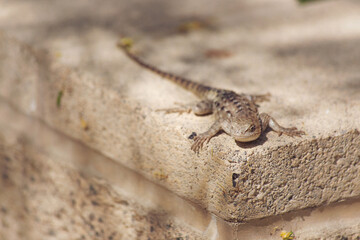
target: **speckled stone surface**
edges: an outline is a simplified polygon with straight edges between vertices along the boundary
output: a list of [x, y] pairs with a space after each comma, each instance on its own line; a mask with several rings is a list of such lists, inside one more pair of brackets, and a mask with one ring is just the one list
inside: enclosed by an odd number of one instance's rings
[[[94, 2], [56, 2], [57, 8], [46, 2], [19, 1], [2, 3], [0, 46], [0, 97], [31, 117], [35, 116], [59, 131], [78, 140], [185, 199], [189, 200], [226, 221], [241, 222], [284, 214], [297, 210], [325, 205], [359, 197], [360, 193], [360, 135], [360, 71], [358, 65], [360, 54], [359, 2], [353, 1], [327, 1], [301, 6], [291, 1], [276, 0], [272, 1], [233, 1], [222, 5], [188, 1], [181, 4], [155, 1], [148, 5], [138, 0], [126, 5], [123, 1], [111, 1], [98, 5]], [[134, 37], [138, 54], [158, 67], [212, 86], [248, 93], [272, 93], [271, 101], [261, 105], [260, 111], [269, 113], [285, 126], [297, 126], [308, 134], [302, 138], [292, 138], [267, 132], [255, 143], [239, 144], [224, 133], [214, 138], [198, 156], [190, 150], [192, 141], [187, 137], [193, 132], [203, 132], [213, 123], [213, 116], [197, 117], [190, 115], [165, 115], [154, 110], [174, 106], [175, 102], [187, 103], [197, 100], [191, 94], [139, 68], [115, 48], [119, 35], [130, 35]], [[177, 27], [184, 22], [195, 18], [207, 20], [212, 27], [186, 34], [177, 33]], [[225, 49], [231, 53], [225, 58], [211, 58], [207, 53], [213, 49]], [[192, 11], [199, 5], [204, 6], [202, 13]], [[14, 13], [24, 11], [24, 15]]]
[[[115, 188], [103, 179], [85, 174], [83, 170], [86, 166], [81, 169], [68, 164], [74, 156], [81, 158], [79, 153], [69, 158], [61, 154], [55, 155], [48, 152], [39, 150], [33, 143], [32, 139], [25, 135], [18, 135], [14, 132], [0, 135], [0, 169], [1, 173], [0, 190], [0, 239], [105, 239], [109, 240], [126, 239], [195, 239], [199, 240], [207, 239], [203, 233], [171, 216], [164, 209], [151, 207], [145, 204], [146, 199], [130, 197]], [[92, 157], [87, 157], [83, 164], [89, 163]], [[0, 129], [4, 131], [4, 125], [0, 124]], [[69, 145], [69, 142], [61, 142], [65, 145]], [[87, 153], [82, 153], [84, 159]]]

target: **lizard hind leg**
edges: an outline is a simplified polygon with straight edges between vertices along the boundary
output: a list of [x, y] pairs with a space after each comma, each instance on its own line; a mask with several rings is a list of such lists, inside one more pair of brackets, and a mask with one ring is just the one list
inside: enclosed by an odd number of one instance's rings
[[195, 115], [201, 116], [205, 115], [210, 114], [213, 112], [213, 101], [209, 100], [203, 100], [193, 105], [192, 110], [193, 111]]
[[267, 127], [270, 127], [271, 129], [279, 134], [279, 136], [283, 134], [293, 137], [296, 136], [300, 137], [303, 135], [305, 135], [305, 132], [297, 129], [296, 127], [288, 128], [283, 127], [276, 122], [276, 120], [267, 114], [265, 113], [261, 113], [260, 116], [262, 127], [263, 132]]
[[179, 106], [175, 108], [159, 109], [156, 111], [163, 111], [167, 114], [172, 113], [176, 113], [180, 114], [185, 113], [189, 113], [193, 112], [196, 115], [200, 116], [204, 115], [211, 114], [213, 110], [212, 107], [212, 101], [208, 100], [204, 100], [197, 103], [190, 104], [184, 105], [186, 104], [174, 103]]

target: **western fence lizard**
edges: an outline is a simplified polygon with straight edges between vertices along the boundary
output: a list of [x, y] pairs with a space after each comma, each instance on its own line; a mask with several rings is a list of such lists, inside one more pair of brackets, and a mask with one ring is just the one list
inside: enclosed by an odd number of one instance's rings
[[130, 51], [132, 44], [131, 40], [127, 38], [123, 38], [118, 45], [126, 54], [130, 58], [138, 64], [147, 69], [195, 94], [201, 101], [193, 105], [183, 106], [180, 108], [166, 109], [166, 113], [173, 113], [194, 112], [195, 115], [205, 115], [213, 113], [216, 119], [215, 123], [205, 132], [194, 137], [194, 142], [190, 149], [198, 153], [204, 143], [208, 143], [210, 139], [222, 130], [239, 142], [248, 142], [256, 140], [267, 127], [269, 127], [280, 135], [285, 134], [289, 136], [300, 136], [306, 134], [294, 127], [290, 128], [281, 127], [274, 119], [266, 113], [259, 113], [257, 103], [268, 100], [269, 94], [265, 95], [256, 95], [238, 94], [232, 91], [214, 88], [194, 82], [185, 78], [168, 73], [146, 63], [135, 55]]

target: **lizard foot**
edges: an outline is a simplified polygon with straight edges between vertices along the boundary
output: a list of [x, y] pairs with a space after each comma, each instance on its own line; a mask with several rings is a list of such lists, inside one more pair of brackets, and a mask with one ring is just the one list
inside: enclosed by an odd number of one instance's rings
[[166, 109], [158, 109], [155, 111], [160, 112], [165, 112], [165, 114], [178, 113], [180, 115], [184, 113], [190, 113], [191, 111], [191, 109], [181, 108], [168, 108]]
[[280, 137], [283, 133], [284, 134], [291, 137], [302, 137], [300, 136], [305, 135], [305, 132], [297, 129], [296, 127], [291, 127], [293, 128], [283, 128], [279, 131], [277, 131]]
[[159, 109], [155, 110], [158, 112], [162, 111], [166, 113], [164, 114], [178, 113], [180, 115], [184, 113], [191, 113], [192, 109], [190, 105], [186, 105], [179, 103], [175, 102], [177, 103], [174, 103], [180, 107], [173, 108]]
[[208, 143], [210, 141], [211, 137], [206, 134], [201, 134], [199, 135], [194, 137], [194, 142], [192, 146], [191, 145], [191, 150], [192, 150], [197, 153], [202, 149], [204, 143]]

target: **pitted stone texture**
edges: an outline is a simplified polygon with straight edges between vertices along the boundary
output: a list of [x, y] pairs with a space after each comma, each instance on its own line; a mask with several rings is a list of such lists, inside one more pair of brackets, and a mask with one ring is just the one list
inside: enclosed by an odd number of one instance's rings
[[[191, 94], [140, 69], [115, 48], [118, 35], [106, 28], [83, 28], [81, 24], [84, 18], [75, 16], [70, 30], [58, 28], [49, 35], [37, 35], [35, 29], [32, 43], [36, 42], [40, 48], [47, 47], [50, 55], [42, 54], [3, 36], [0, 43], [0, 95], [18, 109], [42, 120], [54, 128], [75, 138], [157, 183], [229, 221], [244, 221], [323, 204], [340, 200], [339, 194], [344, 192], [343, 186], [355, 187], [346, 191], [346, 198], [358, 197], [358, 186], [346, 175], [331, 179], [331, 188], [320, 184], [330, 180], [327, 169], [343, 170], [340, 163], [349, 164], [352, 177], [358, 170], [359, 162], [355, 149], [359, 147], [358, 136], [360, 110], [359, 81], [359, 69], [355, 63], [359, 62], [360, 56], [358, 45], [360, 36], [358, 5], [352, 1], [325, 1], [320, 5], [299, 8], [287, 1], [273, 1], [278, 4], [270, 12], [266, 1], [260, 2], [246, 16], [246, 27], [238, 22], [239, 11], [233, 14], [232, 22], [224, 23], [219, 31], [205, 31], [187, 35], [162, 36], [155, 40], [143, 35], [136, 46], [146, 60], [162, 68], [216, 87], [220, 87], [242, 92], [259, 94], [269, 92], [273, 95], [271, 101], [262, 105], [260, 111], [270, 113], [283, 125], [296, 126], [309, 134], [301, 138], [279, 137], [272, 132], [265, 133], [258, 141], [248, 144], [238, 144], [227, 135], [221, 134], [212, 139], [198, 156], [189, 149], [193, 141], [187, 138], [194, 131], [198, 133], [206, 130], [214, 120], [212, 116], [201, 118], [190, 115], [164, 115], [154, 110], [172, 106], [173, 102], [190, 102], [196, 100]], [[233, 57], [221, 61], [205, 59], [202, 54], [206, 49], [219, 47], [219, 40], [223, 47], [233, 50]], [[308, 197], [302, 192], [293, 190], [302, 184], [313, 192]], [[303, 183], [306, 179], [295, 180], [293, 176], [305, 176], [318, 183]], [[247, 203], [250, 208], [245, 215], [240, 205], [250, 200], [254, 205]], [[302, 175], [299, 170], [313, 164], [315, 172], [307, 171]], [[356, 155], [351, 156], [345, 151], [340, 151], [336, 143]], [[7, 32], [22, 34], [15, 26]], [[40, 20], [38, 28], [46, 32], [48, 25], [42, 26]], [[64, 93], [57, 107], [58, 92]], [[114, 3], [111, 7], [115, 9], [121, 6]], [[76, 71], [62, 66], [77, 67]], [[44, 37], [43, 41], [37, 41], [39, 36]], [[97, 16], [88, 11], [89, 17]], [[308, 162], [313, 155], [318, 157]], [[290, 173], [288, 164], [293, 164]], [[263, 16], [266, 11], [266, 24]], [[302, 152], [298, 155], [298, 146]], [[321, 149], [314, 149], [321, 144]]]
[[105, 239], [109, 240], [126, 239], [142, 239], [146, 240], [153, 239], [205, 239], [196, 231], [174, 219], [161, 209], [149, 209], [141, 205], [142, 199], [130, 199], [116, 191], [106, 181], [85, 175], [77, 170], [58, 163], [50, 156], [44, 155], [27, 143], [26, 137], [17, 136], [18, 140], [10, 144], [0, 134], [0, 167], [1, 173], [0, 190], [0, 239]]
[[335, 202], [340, 202], [346, 199], [360, 196], [360, 133], [356, 130], [343, 135], [330, 137], [288, 145], [270, 149], [268, 154], [255, 153], [248, 156], [246, 161], [242, 161], [234, 166], [233, 175], [238, 176], [233, 181], [236, 186], [227, 193], [233, 200], [227, 199], [229, 203], [227, 210], [234, 216], [233, 220], [246, 220], [250, 218], [270, 216], [303, 208], [320, 206]]
[[[279, 231], [292, 229], [298, 239], [317, 239], [321, 236], [326, 239], [359, 238], [360, 218], [359, 212], [360, 202], [355, 199], [314, 209], [296, 211], [283, 215], [255, 220], [245, 224], [231, 224], [213, 216], [209, 220], [209, 215], [171, 193], [106, 157], [80, 143], [52, 129], [41, 121], [27, 116], [0, 101], [0, 130], [1, 134], [0, 155], [5, 152], [0, 165], [2, 180], [0, 199], [2, 199], [1, 217], [0, 236], [13, 239], [32, 238], [39, 239], [46, 234], [46, 238], [65, 239], [81, 233], [81, 239], [102, 238], [111, 232], [107, 239], [122, 239], [124, 235], [129, 239], [142, 239], [143, 235], [151, 239], [167, 239], [172, 236], [182, 239], [201, 239], [200, 234], [205, 239], [227, 240], [232, 239], [260, 239], [269, 240], [278, 239]], [[69, 218], [76, 219], [76, 214], [80, 214], [83, 221], [72, 221], [69, 227]], [[24, 208], [28, 209], [31, 204], [31, 211], [13, 216]], [[132, 214], [149, 216], [144, 222]], [[109, 221], [116, 221], [120, 218], [119, 224], [106, 224], [106, 228], [102, 225]], [[29, 227], [16, 230], [24, 220]], [[10, 221], [19, 215], [23, 218], [14, 224]], [[61, 214], [52, 209], [62, 205]], [[95, 214], [100, 214], [99, 223], [95, 221]], [[15, 196], [14, 192], [21, 192], [21, 197]], [[39, 230], [35, 234], [32, 227]], [[7, 184], [20, 182], [26, 184]], [[76, 192], [68, 194], [75, 188]], [[150, 226], [150, 234], [149, 229], [141, 230]], [[138, 222], [142, 226], [139, 230]], [[58, 226], [64, 226], [60, 230]], [[120, 230], [122, 234], [116, 234]], [[46, 195], [51, 192], [51, 196]]]

